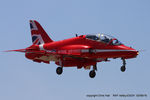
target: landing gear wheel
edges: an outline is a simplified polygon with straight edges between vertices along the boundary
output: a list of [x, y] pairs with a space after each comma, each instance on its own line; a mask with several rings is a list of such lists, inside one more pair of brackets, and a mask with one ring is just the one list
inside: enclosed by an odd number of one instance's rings
[[63, 71], [63, 68], [62, 67], [58, 67], [56, 70], [56, 73], [59, 75], [61, 75]]
[[123, 66], [120, 68], [122, 72], [125, 72], [126, 68], [127, 67]]
[[92, 72], [91, 70], [89, 74], [90, 78], [94, 78], [96, 75], [96, 73], [93, 69]]

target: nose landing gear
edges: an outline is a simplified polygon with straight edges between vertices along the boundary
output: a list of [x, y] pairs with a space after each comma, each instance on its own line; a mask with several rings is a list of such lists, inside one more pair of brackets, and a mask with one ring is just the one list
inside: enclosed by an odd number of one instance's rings
[[125, 64], [126, 66], [126, 62], [124, 58], [121, 58], [121, 59], [123, 62], [123, 64], [121, 68], [119, 69], [123, 72], [125, 72], [126, 69]]
[[96, 76], [96, 72], [94, 71], [97, 71], [97, 65], [93, 65], [93, 71], [92, 69], [89, 73], [90, 78], [94, 78]]

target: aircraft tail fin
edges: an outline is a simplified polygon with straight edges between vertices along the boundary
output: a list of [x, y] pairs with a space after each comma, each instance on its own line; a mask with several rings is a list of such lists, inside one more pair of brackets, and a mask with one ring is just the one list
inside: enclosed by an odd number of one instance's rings
[[47, 34], [40, 24], [35, 20], [30, 20], [30, 26], [32, 39], [32, 43], [38, 45], [45, 43], [49, 43], [54, 41], [47, 35]]

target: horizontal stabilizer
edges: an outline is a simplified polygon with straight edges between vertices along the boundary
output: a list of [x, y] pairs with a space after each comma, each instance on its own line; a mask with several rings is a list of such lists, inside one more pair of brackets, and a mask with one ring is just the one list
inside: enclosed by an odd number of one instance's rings
[[19, 49], [15, 50], [9, 50], [3, 52], [26, 52], [26, 49]]

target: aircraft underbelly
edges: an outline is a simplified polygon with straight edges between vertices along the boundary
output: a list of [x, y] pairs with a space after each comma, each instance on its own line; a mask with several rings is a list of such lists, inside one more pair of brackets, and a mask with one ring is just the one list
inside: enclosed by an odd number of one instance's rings
[[42, 56], [35, 59], [38, 59], [44, 61], [58, 61], [58, 59], [56, 55], [51, 55], [47, 56]]

